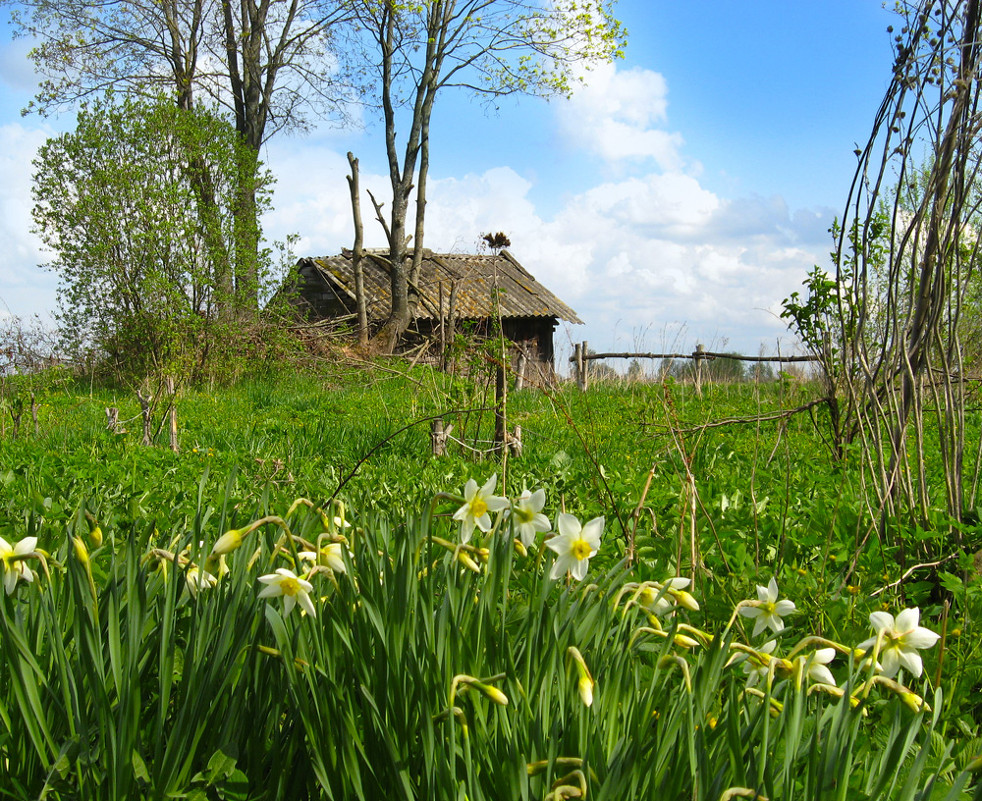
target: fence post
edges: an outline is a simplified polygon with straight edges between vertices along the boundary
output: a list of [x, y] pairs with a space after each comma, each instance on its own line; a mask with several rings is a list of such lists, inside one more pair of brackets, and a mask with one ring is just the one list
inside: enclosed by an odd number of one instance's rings
[[169, 421], [169, 429], [170, 449], [175, 453], [179, 452], [176, 406], [176, 396], [175, 385], [173, 377], [169, 376], [166, 379], [166, 388], [170, 398]]
[[525, 349], [523, 346], [519, 351], [517, 359], [517, 372], [515, 384], [515, 391], [521, 391], [524, 387], [525, 375], [528, 362], [528, 357]]
[[431, 428], [431, 450], [433, 456], [440, 456], [444, 455], [447, 441], [453, 428], [452, 424], [448, 426], [444, 427], [444, 422], [442, 418], [438, 418], [432, 421]]
[[513, 456], [520, 457], [523, 453], [522, 430], [521, 425], [516, 425], [513, 434], [511, 435], [509, 445], [510, 451]]
[[585, 339], [581, 344], [580, 351], [581, 366], [580, 375], [580, 387], [583, 392], [589, 390], [589, 361], [587, 358], [589, 352], [588, 343]]
[[702, 364], [703, 364], [705, 349], [703, 344], [697, 344], [696, 350], [693, 354], [693, 358], [695, 363], [695, 389], [698, 397], [702, 397]]
[[142, 445], [149, 446], [152, 442], [152, 436], [151, 432], [152, 424], [152, 412], [151, 403], [153, 399], [153, 395], [149, 394], [144, 396], [141, 390], [137, 389], [137, 395], [141, 409], [141, 414], [143, 422], [143, 432]]

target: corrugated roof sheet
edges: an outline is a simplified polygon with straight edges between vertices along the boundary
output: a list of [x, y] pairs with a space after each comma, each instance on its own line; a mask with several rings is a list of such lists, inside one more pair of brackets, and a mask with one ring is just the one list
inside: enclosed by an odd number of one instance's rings
[[[455, 313], [461, 319], [481, 319], [494, 315], [493, 296], [496, 285], [499, 291], [501, 314], [505, 317], [553, 317], [573, 323], [582, 323], [573, 310], [543, 286], [506, 250], [499, 255], [439, 254], [424, 250], [418, 285], [422, 300], [417, 311], [417, 318], [440, 317], [441, 301], [444, 315], [448, 313], [451, 286], [458, 281]], [[390, 284], [388, 272], [382, 259], [384, 252], [366, 251], [363, 266], [364, 283], [369, 304], [368, 314], [371, 319], [385, 319], [390, 306]], [[354, 275], [350, 251], [340, 255], [306, 260], [354, 302]]]

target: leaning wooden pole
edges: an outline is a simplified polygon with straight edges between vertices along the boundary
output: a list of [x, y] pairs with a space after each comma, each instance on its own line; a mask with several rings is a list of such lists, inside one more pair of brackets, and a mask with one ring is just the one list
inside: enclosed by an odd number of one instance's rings
[[369, 334], [362, 262], [363, 250], [363, 225], [361, 213], [358, 162], [351, 152], [347, 152], [347, 156], [351, 170], [351, 175], [347, 177], [351, 198], [354, 228], [354, 239], [352, 251], [352, 264], [355, 288], [358, 344], [363, 347], [367, 346], [369, 341]]

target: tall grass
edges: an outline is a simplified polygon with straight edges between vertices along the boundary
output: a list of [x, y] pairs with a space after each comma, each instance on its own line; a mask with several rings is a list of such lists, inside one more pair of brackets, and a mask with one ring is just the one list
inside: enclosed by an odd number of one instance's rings
[[[939, 693], [922, 703], [901, 686], [876, 681], [858, 659], [842, 657], [836, 669], [842, 689], [817, 688], [803, 676], [802, 662], [770, 656], [742, 633], [739, 616], [709, 621], [665, 588], [637, 582], [618, 564], [579, 583], [548, 578], [553, 554], [540, 543], [523, 554], [502, 515], [486, 538], [461, 546], [449, 497], [405, 519], [347, 512], [348, 528], [336, 507], [323, 512], [307, 501], [238, 529], [213, 551], [228, 505], [202, 506], [191, 527], [166, 533], [136, 527], [99, 546], [92, 522], [80, 513], [64, 531], [39, 531], [41, 553], [29, 559], [37, 579], [0, 598], [0, 761], [6, 774], [0, 797], [13, 798], [555, 799], [585, 796], [600, 798], [960, 798], [969, 792], [971, 774], [954, 770], [953, 747], [937, 741]], [[310, 579], [315, 617], [258, 596], [257, 576], [285, 567]], [[312, 567], [298, 552], [331, 547], [343, 565]], [[214, 587], [194, 581], [195, 570], [214, 572]], [[753, 666], [760, 683], [749, 688], [743, 665]], [[651, 613], [660, 598], [670, 614], [660, 620]], [[795, 656], [788, 635], [778, 649]], [[792, 628], [808, 635], [807, 620]]]

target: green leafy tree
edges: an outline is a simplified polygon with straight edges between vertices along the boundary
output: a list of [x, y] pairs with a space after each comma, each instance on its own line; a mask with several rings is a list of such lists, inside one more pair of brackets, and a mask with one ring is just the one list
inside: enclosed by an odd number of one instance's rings
[[[253, 316], [258, 308], [262, 255], [257, 223], [263, 208], [256, 192], [261, 146], [274, 134], [285, 129], [304, 129], [311, 120], [339, 113], [351, 92], [339, 85], [342, 77], [357, 74], [342, 67], [346, 47], [335, 46], [332, 38], [350, 18], [350, 2], [318, 0], [153, 0], [104, 0], [24, 0], [9, 4], [15, 32], [33, 37], [37, 43], [29, 55], [43, 81], [30, 109], [45, 113], [67, 109], [108, 89], [154, 96], [164, 91], [180, 109], [190, 110], [203, 100], [226, 107], [244, 147], [240, 157], [253, 171], [243, 170], [236, 198], [235, 221], [238, 226], [234, 250], [225, 254], [230, 266], [226, 281], [230, 301], [238, 318]], [[218, 203], [211, 177], [199, 163], [193, 185], [199, 204]]]
[[[236, 219], [236, 204], [241, 185], [255, 175], [252, 160], [233, 127], [215, 113], [184, 110], [163, 98], [153, 102], [128, 99], [116, 101], [111, 98], [82, 107], [76, 130], [49, 140], [40, 150], [35, 163], [33, 215], [37, 232], [55, 257], [45, 266], [59, 274], [59, 321], [75, 346], [93, 346], [124, 374], [141, 376], [156, 370], [185, 371], [204, 368], [211, 349], [226, 339], [231, 323], [218, 315], [226, 302], [228, 265], [218, 259], [235, 249], [242, 223]], [[207, 171], [213, 194], [209, 204], [203, 204], [195, 186], [201, 169]], [[256, 191], [261, 206], [266, 204], [266, 180]]]

